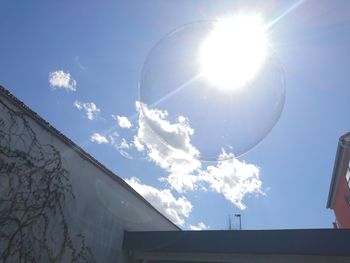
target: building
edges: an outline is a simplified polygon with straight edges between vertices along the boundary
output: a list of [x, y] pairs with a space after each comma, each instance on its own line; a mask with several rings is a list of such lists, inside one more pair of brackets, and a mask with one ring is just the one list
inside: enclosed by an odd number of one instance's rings
[[327, 208], [333, 209], [335, 214], [336, 220], [334, 224], [334, 228], [350, 228], [350, 132], [340, 137], [337, 150], [333, 171], [329, 193], [327, 204]]
[[118, 263], [137, 262], [159, 263], [172, 262], [239, 262], [243, 263], [254, 262], [294, 262], [341, 263], [350, 262], [350, 229], [278, 230], [194, 231], [183, 231], [165, 217], [121, 179], [44, 120], [0, 85], [0, 262], [114, 262]]
[[179, 228], [154, 208], [141, 196], [125, 182], [39, 116], [5, 89], [0, 86], [0, 262], [125, 262], [122, 247], [124, 231], [157, 231], [164, 230], [179, 231]]

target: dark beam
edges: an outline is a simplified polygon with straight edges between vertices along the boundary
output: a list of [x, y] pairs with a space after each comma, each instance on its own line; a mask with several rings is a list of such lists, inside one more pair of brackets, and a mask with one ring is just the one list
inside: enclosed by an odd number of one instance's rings
[[126, 232], [124, 238], [123, 248], [133, 253], [149, 252], [158, 253], [181, 253], [179, 254], [192, 253], [223, 254], [239, 254], [298, 255], [329, 256], [350, 256], [350, 251], [349, 247], [350, 241], [350, 229], [309, 229], [307, 230], [254, 230], [232, 231], [174, 231], [140, 232]]

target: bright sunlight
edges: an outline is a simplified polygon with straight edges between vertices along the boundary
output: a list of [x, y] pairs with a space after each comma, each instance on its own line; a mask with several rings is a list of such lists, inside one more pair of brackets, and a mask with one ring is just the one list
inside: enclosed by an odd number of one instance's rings
[[207, 79], [210, 83], [221, 89], [230, 90], [238, 90], [245, 86], [251, 80], [252, 80], [262, 66], [267, 54], [268, 40], [266, 34], [266, 27], [263, 23], [261, 16], [249, 16], [239, 15], [233, 18], [225, 20], [219, 20], [215, 25], [212, 31], [204, 41], [200, 49], [200, 60], [201, 72]]

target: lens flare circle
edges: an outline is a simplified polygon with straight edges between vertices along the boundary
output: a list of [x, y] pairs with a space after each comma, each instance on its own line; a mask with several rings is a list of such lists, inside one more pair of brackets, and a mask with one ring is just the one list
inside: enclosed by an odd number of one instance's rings
[[[263, 139], [275, 125], [279, 118], [283, 109], [285, 100], [285, 81], [282, 67], [277, 56], [268, 43], [260, 24], [256, 27], [258, 21], [248, 23], [252, 28], [244, 40], [240, 39], [241, 43], [234, 44], [235, 36], [227, 36], [230, 40], [223, 43], [218, 40], [224, 46], [219, 49], [212, 47], [216, 45], [214, 35], [224, 38], [224, 33], [217, 31], [219, 21], [200, 21], [179, 27], [164, 36], [150, 51], [144, 63], [139, 84], [139, 97], [142, 114], [153, 133], [162, 144], [178, 154], [193, 157], [203, 161], [222, 161], [223, 152], [228, 156], [239, 156], [247, 152]], [[238, 52], [237, 48], [247, 42], [252, 44], [244, 47], [250, 51]], [[251, 51], [256, 43], [255, 38], [262, 40], [260, 49]], [[162, 120], [155, 120], [154, 115], [148, 116], [151, 112], [162, 116]], [[231, 32], [238, 32], [239, 28], [232, 30], [231, 26]], [[216, 70], [221, 67], [222, 71]], [[225, 49], [229, 50], [221, 53]]]

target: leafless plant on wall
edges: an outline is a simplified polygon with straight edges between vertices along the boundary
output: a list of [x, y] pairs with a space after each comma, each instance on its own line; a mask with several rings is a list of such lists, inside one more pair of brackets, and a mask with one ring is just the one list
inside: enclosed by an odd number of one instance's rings
[[80, 234], [73, 234], [67, 222], [67, 216], [64, 209], [66, 200], [74, 200], [73, 190], [69, 180], [69, 173], [63, 166], [60, 152], [53, 145], [42, 144], [33, 128], [23, 112], [14, 110], [0, 100], [0, 225], [0, 262], [93, 262], [94, 260], [91, 250], [86, 244], [84, 236]]

